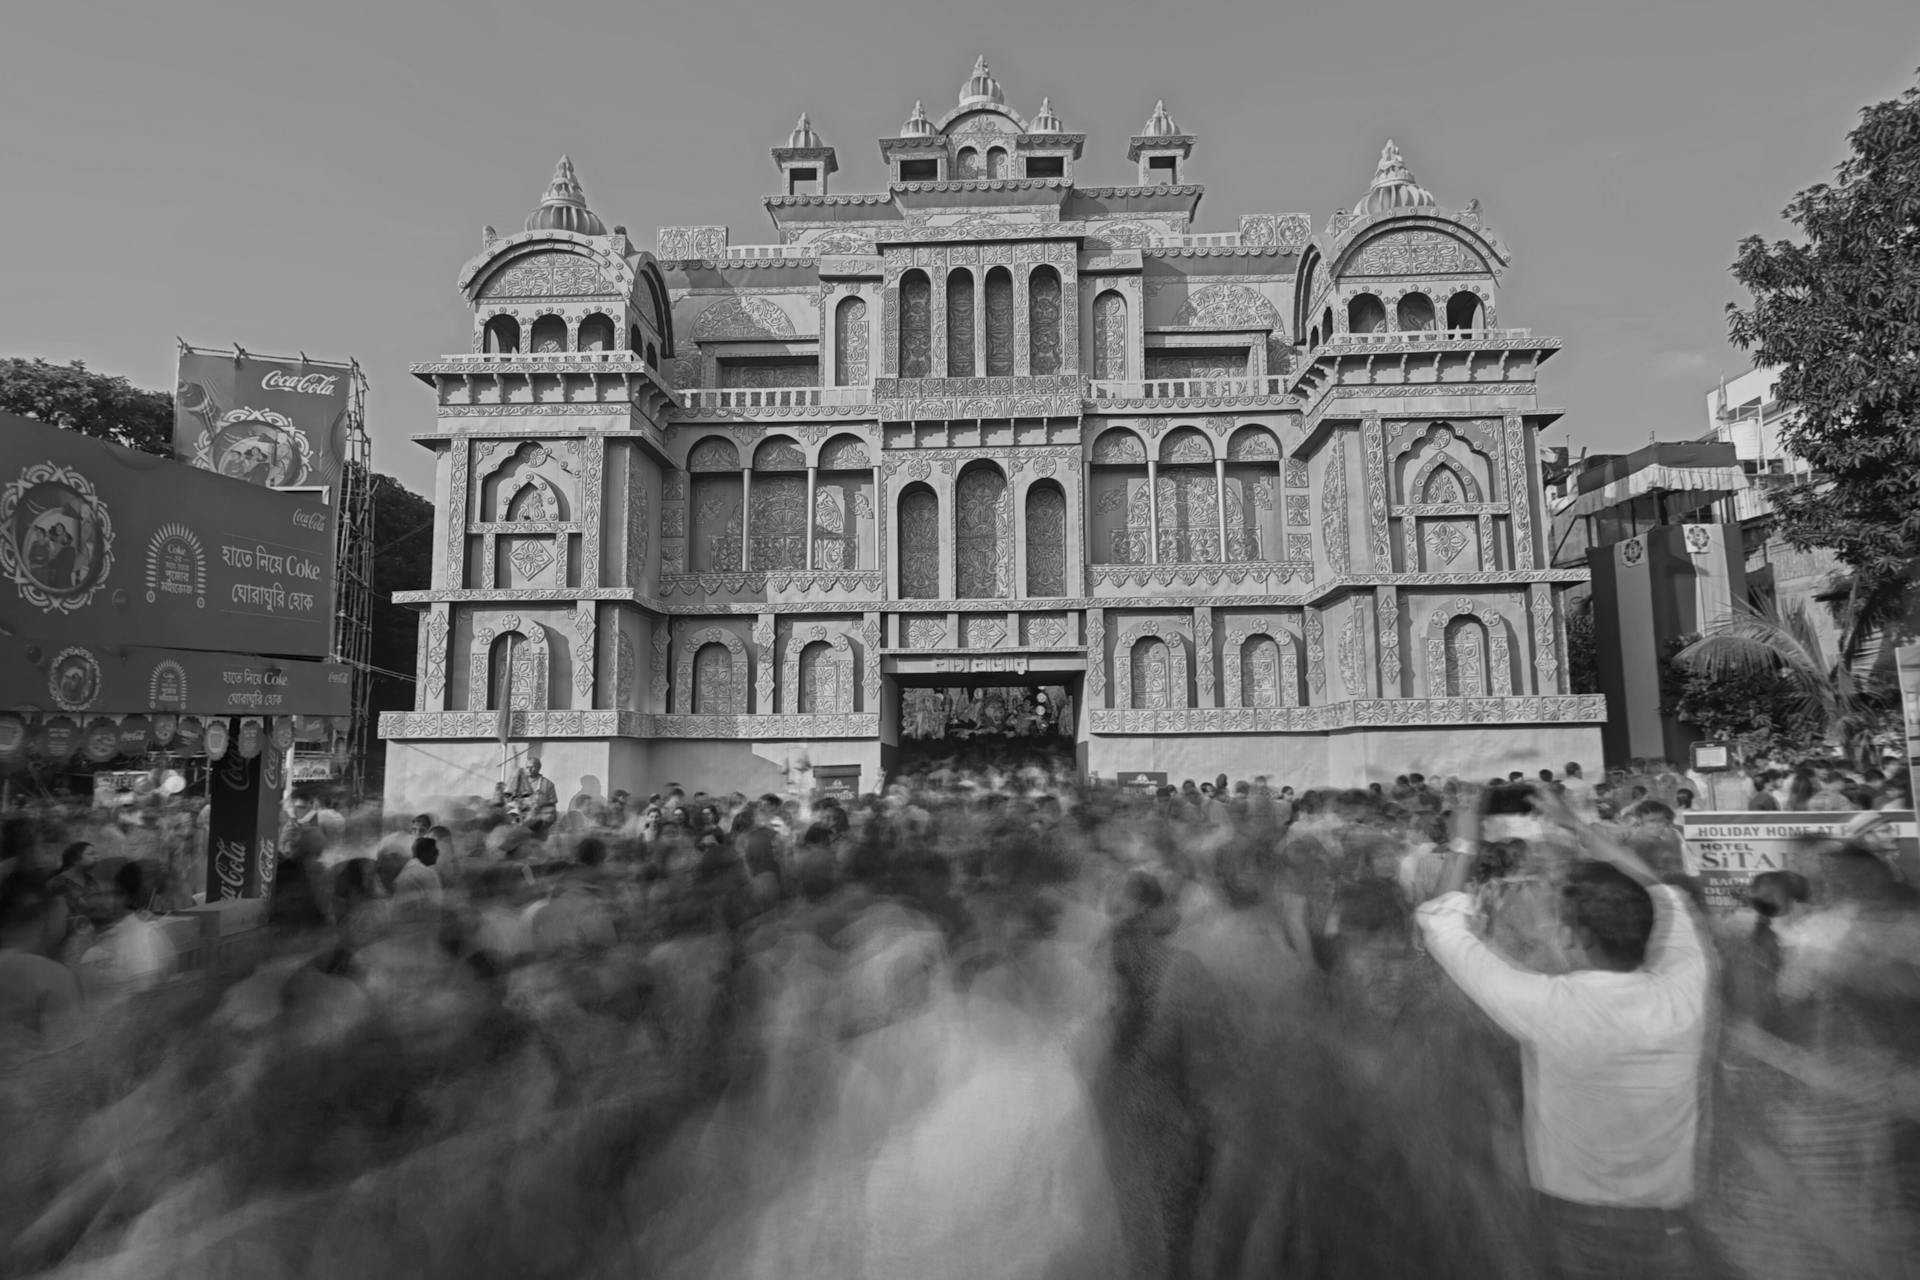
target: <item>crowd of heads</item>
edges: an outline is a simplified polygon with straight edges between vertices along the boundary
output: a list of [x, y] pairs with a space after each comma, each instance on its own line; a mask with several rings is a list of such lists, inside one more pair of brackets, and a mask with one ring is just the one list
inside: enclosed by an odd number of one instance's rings
[[[1516, 962], [1546, 973], [1639, 967], [1654, 923], [1647, 892], [1612, 867], [1586, 860], [1558, 813], [1601, 828], [1677, 884], [1695, 880], [1679, 818], [1698, 786], [1656, 762], [1588, 781], [1579, 766], [1325, 788], [1219, 775], [1142, 791], [1080, 778], [1048, 756], [987, 765], [947, 760], [862, 797], [703, 792], [697, 782], [549, 800], [523, 777], [493, 794], [383, 816], [302, 798], [290, 806], [263, 926], [217, 948], [167, 924], [191, 906], [193, 815], [178, 810], [179, 845], [130, 843], [123, 822], [43, 810], [10, 826], [0, 910], [0, 1242], [0, 1274], [313, 1275], [1007, 1276], [1538, 1275], [1542, 1253], [1520, 1136], [1519, 1052], [1423, 954], [1413, 913], [1442, 886], [1450, 838], [1470, 811], [1482, 829], [1468, 880], [1490, 938]], [[1752, 1025], [1813, 1061], [1911, 1070], [1912, 895], [1885, 832], [1864, 831], [1753, 881], [1747, 911], [1716, 922], [1729, 1024]], [[1748, 1198], [1719, 1212], [1714, 1238], [1753, 1236], [1753, 1214], [1810, 1252], [1835, 1247], [1786, 1184], [1729, 1179]], [[1908, 1118], [1880, 1109], [1886, 1141], [1848, 1168], [1895, 1225], [1912, 1221], [1911, 1150], [1895, 1150]], [[1816, 1102], [1806, 1094], [1727, 1092], [1726, 1107], [1793, 1113]], [[1901, 799], [1883, 778], [1839, 781], [1879, 804]], [[1789, 1125], [1762, 1139], [1789, 1167], [1798, 1158]]]

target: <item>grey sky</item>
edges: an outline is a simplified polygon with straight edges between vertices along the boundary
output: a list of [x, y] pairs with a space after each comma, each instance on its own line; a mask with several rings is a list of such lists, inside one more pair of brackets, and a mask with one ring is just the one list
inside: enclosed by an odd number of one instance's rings
[[0, 221], [0, 353], [75, 358], [157, 388], [171, 384], [174, 340], [361, 360], [370, 377], [376, 466], [423, 488], [428, 456], [405, 437], [432, 424], [431, 395], [404, 366], [466, 345], [468, 324], [453, 283], [485, 223], [513, 229], [537, 202], [559, 152], [571, 152], [594, 210], [650, 248], [658, 225], [729, 222], [736, 244], [772, 239], [758, 197], [774, 185], [768, 153], [804, 109], [841, 158], [835, 190], [876, 190], [883, 179], [874, 139], [895, 132], [917, 97], [938, 117], [983, 52], [1017, 111], [1030, 116], [1046, 94], [1069, 128], [1089, 134], [1083, 181], [1126, 181], [1125, 144], [1160, 97], [1198, 143], [1190, 172], [1207, 187], [1198, 229], [1233, 229], [1241, 212], [1310, 211], [1316, 224], [1364, 192], [1384, 138], [1397, 138], [1416, 177], [1449, 206], [1476, 196], [1516, 256], [1501, 302], [1502, 321], [1566, 339], [1543, 379], [1544, 400], [1570, 411], [1549, 438], [1605, 450], [1700, 429], [1700, 393], [1746, 361], [1724, 345], [1723, 305], [1737, 296], [1726, 271], [1740, 235], [1784, 233], [1777, 213], [1794, 191], [1828, 176], [1861, 105], [1897, 94], [1920, 61], [1920, 13], [1910, 0], [1666, 0], [1662, 3], [1353, 3], [1291, 7], [1234, 0], [1177, 3], [894, 5], [868, 0], [545, 5], [358, 0], [313, 4], [69, 0], [10, 12], [0, 55], [0, 165], [8, 194]]

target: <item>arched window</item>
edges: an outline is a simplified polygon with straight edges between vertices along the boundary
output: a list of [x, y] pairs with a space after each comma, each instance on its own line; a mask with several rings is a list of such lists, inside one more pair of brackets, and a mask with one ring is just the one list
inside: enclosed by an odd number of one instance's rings
[[[643, 343], [641, 331], [637, 325], [630, 325], [628, 333], [627, 350], [637, 355], [649, 349], [648, 345]], [[653, 360], [649, 359], [650, 365]]]
[[985, 280], [986, 376], [1012, 376], [1014, 372], [1014, 299], [1011, 275], [1005, 267], [995, 267], [988, 272]]
[[535, 353], [554, 353], [567, 351], [568, 334], [567, 325], [563, 318], [553, 315], [544, 315], [535, 320], [531, 333], [531, 350]]
[[1109, 290], [1099, 294], [1094, 303], [1093, 326], [1094, 361], [1093, 378], [1097, 380], [1121, 380], [1126, 377], [1128, 344], [1126, 302], [1122, 295], [1116, 291]]
[[847, 297], [836, 306], [834, 325], [834, 385], [839, 386], [863, 386], [868, 381], [868, 334], [866, 302], [858, 297]]
[[693, 712], [700, 715], [731, 715], [746, 710], [735, 706], [733, 659], [726, 645], [714, 642], [702, 646], [695, 655], [693, 675]]
[[970, 147], [960, 149], [955, 159], [955, 175], [957, 179], [964, 180], [978, 179], [981, 175], [981, 165], [978, 151]]
[[1003, 148], [996, 147], [989, 150], [987, 154], [986, 176], [990, 179], [999, 179], [1007, 176], [1007, 153]]
[[1031, 273], [1029, 281], [1029, 331], [1031, 372], [1035, 375], [1055, 375], [1061, 371], [1061, 284], [1059, 275], [1052, 267], [1040, 266]]
[[494, 639], [489, 650], [488, 676], [489, 692], [487, 710], [497, 710], [503, 708], [522, 710], [535, 709], [541, 705], [536, 697], [537, 665], [534, 652], [527, 636], [517, 631], [506, 631]]
[[975, 372], [974, 315], [975, 303], [973, 277], [967, 270], [952, 270], [947, 277], [946, 306], [947, 377], [973, 377]]
[[1397, 328], [1403, 332], [1432, 331], [1435, 327], [1435, 311], [1431, 300], [1425, 293], [1414, 292], [1403, 295], [1397, 304]]
[[602, 352], [612, 351], [615, 346], [615, 327], [610, 317], [595, 312], [584, 318], [581, 323], [578, 336], [578, 350], [585, 352], [589, 351]]
[[517, 353], [520, 348], [520, 326], [512, 315], [497, 315], [487, 320], [483, 334], [483, 348], [485, 352], [499, 354]]
[[1478, 698], [1487, 696], [1488, 642], [1485, 625], [1477, 618], [1463, 615], [1452, 620], [1445, 630], [1446, 696], [1460, 698]]
[[923, 271], [912, 270], [902, 278], [900, 289], [899, 373], [901, 377], [922, 378], [931, 376], [931, 341], [932, 335], [931, 288], [929, 279]]
[[1470, 290], [1454, 293], [1448, 302], [1446, 316], [1447, 330], [1461, 332], [1478, 332], [1484, 327], [1484, 313], [1481, 298]]
[[940, 525], [937, 496], [926, 485], [915, 485], [905, 491], [899, 500], [899, 594], [903, 599], [936, 599], [940, 593]]
[[1316, 349], [1320, 343], [1320, 328], [1316, 325], [1310, 330], [1309, 339], [1309, 349], [1312, 350]]
[[650, 342], [645, 345], [644, 356], [646, 364], [651, 368], [658, 370], [658, 359], [657, 350], [654, 344]]
[[834, 659], [832, 647], [825, 641], [814, 641], [804, 646], [799, 661], [798, 709], [801, 714], [817, 714], [834, 713], [843, 710], [843, 692], [840, 686], [840, 665]]
[[961, 598], [998, 598], [1010, 595], [1011, 530], [1008, 487], [1004, 475], [993, 465], [976, 463], [963, 472], [955, 488], [955, 535], [956, 595]]
[[1131, 665], [1132, 709], [1160, 710], [1172, 708], [1172, 664], [1167, 644], [1157, 637], [1148, 636], [1136, 641], [1129, 658]]
[[1334, 315], [1330, 306], [1324, 309], [1320, 324], [1320, 330], [1323, 338], [1329, 342], [1333, 340], [1335, 334]]
[[1053, 482], [1041, 482], [1030, 487], [1026, 500], [1026, 592], [1031, 597], [1063, 596], [1067, 593], [1067, 529], [1066, 502], [1063, 490]]
[[1271, 708], [1283, 705], [1280, 648], [1272, 636], [1256, 635], [1246, 639], [1242, 645], [1241, 658], [1241, 706], [1253, 708]]
[[1348, 304], [1348, 333], [1367, 334], [1384, 331], [1388, 325], [1383, 302], [1374, 294], [1364, 293], [1353, 297]]

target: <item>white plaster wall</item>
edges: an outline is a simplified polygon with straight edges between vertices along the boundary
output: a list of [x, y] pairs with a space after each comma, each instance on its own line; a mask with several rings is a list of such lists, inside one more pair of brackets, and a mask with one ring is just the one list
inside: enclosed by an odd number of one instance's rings
[[1264, 774], [1276, 785], [1362, 787], [1374, 781], [1389, 785], [1397, 775], [1417, 771], [1431, 778], [1454, 776], [1480, 781], [1518, 769], [1531, 776], [1546, 767], [1560, 773], [1568, 762], [1580, 762], [1590, 773], [1599, 770], [1602, 762], [1599, 726], [1543, 726], [1404, 729], [1387, 732], [1354, 731], [1326, 736], [1225, 734], [1154, 737], [1093, 736], [1089, 741], [1088, 770], [1107, 780], [1124, 771], [1165, 771], [1176, 786], [1187, 778], [1203, 781], [1225, 772], [1233, 782]]

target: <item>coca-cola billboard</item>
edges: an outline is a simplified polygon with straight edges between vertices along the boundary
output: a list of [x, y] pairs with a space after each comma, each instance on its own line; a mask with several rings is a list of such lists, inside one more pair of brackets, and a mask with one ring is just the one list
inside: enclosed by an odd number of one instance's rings
[[197, 467], [269, 487], [338, 486], [344, 462], [350, 406], [350, 369], [295, 359], [271, 359], [248, 354], [183, 350], [180, 359], [175, 404], [174, 455]]

